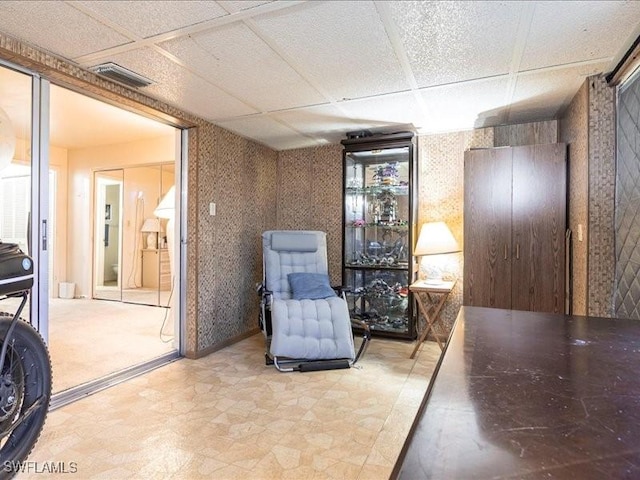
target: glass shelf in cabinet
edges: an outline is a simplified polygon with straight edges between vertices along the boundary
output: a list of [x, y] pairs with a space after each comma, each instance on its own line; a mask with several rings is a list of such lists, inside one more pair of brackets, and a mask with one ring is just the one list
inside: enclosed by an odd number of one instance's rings
[[395, 231], [402, 232], [408, 230], [408, 223], [402, 224], [387, 224], [369, 223], [363, 224], [360, 223], [356, 224], [346, 225], [346, 228], [361, 229], [366, 228], [370, 228], [374, 227], [382, 229]]
[[384, 192], [390, 192], [396, 195], [409, 195], [409, 185], [374, 185], [376, 186], [356, 187], [346, 187], [346, 194], [373, 195], [377, 195]]
[[387, 265], [377, 264], [373, 264], [369, 265], [365, 264], [345, 263], [345, 268], [353, 269], [374, 270], [399, 270], [397, 271], [407, 270], [409, 266], [408, 263], [400, 263], [391, 266]]

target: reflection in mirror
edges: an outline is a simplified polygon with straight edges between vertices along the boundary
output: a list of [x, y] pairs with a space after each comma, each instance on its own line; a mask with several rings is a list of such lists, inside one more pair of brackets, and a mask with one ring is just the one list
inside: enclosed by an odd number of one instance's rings
[[95, 226], [94, 235], [94, 297], [100, 299], [121, 300], [122, 278], [121, 264], [122, 248], [121, 236], [122, 228], [122, 207], [123, 169], [114, 170], [95, 173], [95, 205], [94, 222]]
[[155, 164], [95, 172], [95, 185], [94, 280], [94, 298], [149, 305], [169, 306], [171, 290], [171, 274], [169, 254], [167, 246], [167, 220], [154, 216], [154, 210], [175, 181], [175, 169], [173, 164]]

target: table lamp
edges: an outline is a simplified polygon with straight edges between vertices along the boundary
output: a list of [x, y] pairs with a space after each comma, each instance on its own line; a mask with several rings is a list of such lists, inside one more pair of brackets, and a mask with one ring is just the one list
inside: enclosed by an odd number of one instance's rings
[[143, 224], [140, 232], [148, 233], [147, 240], [147, 249], [157, 249], [157, 234], [161, 231], [160, 220], [157, 218], [147, 218]]
[[[417, 257], [428, 256], [436, 256], [459, 252], [460, 249], [456, 240], [444, 221], [424, 223], [421, 228], [417, 243], [413, 255]], [[435, 257], [429, 266], [426, 283], [436, 285], [443, 283], [442, 274], [443, 266]]]

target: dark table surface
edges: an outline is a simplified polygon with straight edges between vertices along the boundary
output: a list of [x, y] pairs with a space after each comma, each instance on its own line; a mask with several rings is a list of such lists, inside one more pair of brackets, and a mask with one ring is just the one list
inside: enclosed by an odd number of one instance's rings
[[548, 479], [640, 479], [640, 321], [559, 315], [463, 306], [456, 322], [452, 335], [391, 478], [410, 479]]

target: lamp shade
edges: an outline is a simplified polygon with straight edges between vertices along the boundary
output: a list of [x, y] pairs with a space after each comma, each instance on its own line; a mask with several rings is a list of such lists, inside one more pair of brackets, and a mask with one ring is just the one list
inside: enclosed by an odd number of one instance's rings
[[157, 218], [147, 218], [143, 224], [142, 229], [141, 227], [141, 232], [159, 232], [161, 231], [160, 220]]
[[175, 213], [175, 186], [172, 186], [167, 192], [158, 205], [154, 211], [154, 214], [156, 217], [168, 219], [173, 218]]
[[416, 256], [444, 254], [459, 252], [460, 250], [459, 246], [445, 222], [429, 222], [422, 225], [421, 229], [416, 247], [413, 253]]

